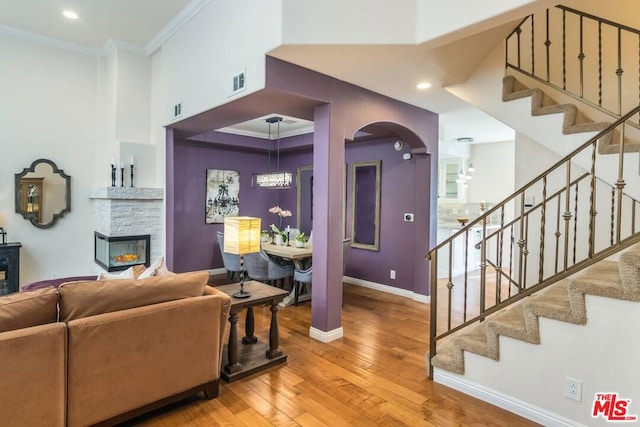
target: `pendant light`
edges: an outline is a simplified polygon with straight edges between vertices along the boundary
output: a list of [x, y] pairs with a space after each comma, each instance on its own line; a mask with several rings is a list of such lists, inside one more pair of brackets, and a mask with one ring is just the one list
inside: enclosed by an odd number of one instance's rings
[[276, 124], [277, 128], [276, 163], [276, 171], [274, 171], [252, 174], [252, 188], [277, 189], [291, 189], [295, 187], [295, 174], [287, 171], [280, 171], [279, 156], [280, 158], [280, 122], [282, 121], [282, 117], [274, 116], [266, 119], [269, 135], [268, 142], [269, 146], [268, 153], [268, 168], [271, 169], [271, 125]]

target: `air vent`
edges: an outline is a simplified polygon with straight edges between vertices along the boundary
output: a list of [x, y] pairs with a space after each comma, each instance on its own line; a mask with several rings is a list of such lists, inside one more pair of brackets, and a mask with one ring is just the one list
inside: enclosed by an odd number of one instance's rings
[[175, 118], [173, 119], [182, 117], [182, 106], [181, 101], [173, 106], [172, 117]]
[[244, 70], [233, 76], [232, 83], [232, 94], [243, 91], [246, 89], [246, 80], [245, 76], [246, 72]]

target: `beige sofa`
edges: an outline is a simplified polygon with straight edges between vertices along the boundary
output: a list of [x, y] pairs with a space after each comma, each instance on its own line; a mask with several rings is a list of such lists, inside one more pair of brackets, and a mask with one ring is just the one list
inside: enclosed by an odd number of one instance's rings
[[7, 296], [0, 299], [0, 411], [5, 426], [51, 425], [59, 426], [112, 425], [202, 390], [209, 399], [217, 396], [222, 351], [228, 330], [228, 318], [231, 301], [228, 296], [207, 285], [208, 272], [195, 272], [143, 279], [77, 282], [63, 284], [59, 289], [49, 288]]

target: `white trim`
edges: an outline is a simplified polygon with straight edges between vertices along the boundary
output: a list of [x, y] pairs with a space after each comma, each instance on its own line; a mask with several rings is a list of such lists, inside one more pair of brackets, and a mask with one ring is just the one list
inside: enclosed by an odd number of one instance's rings
[[481, 400], [548, 427], [587, 427], [582, 424], [528, 403], [497, 391], [485, 387], [476, 383], [470, 382], [461, 377], [438, 368], [434, 368], [434, 382], [444, 385]]
[[193, 0], [183, 9], [155, 36], [143, 47], [147, 55], [151, 55], [158, 49], [192, 18], [200, 12], [203, 8], [209, 4], [210, 0]]
[[343, 337], [343, 329], [342, 327], [329, 331], [325, 332], [315, 328], [311, 326], [309, 330], [309, 336], [321, 342], [326, 343], [339, 339]]
[[418, 302], [429, 304], [430, 302], [430, 296], [416, 293], [415, 292], [386, 285], [361, 279], [348, 276], [343, 276], [343, 282], [372, 289], [383, 292], [392, 294], [411, 299]]
[[0, 33], [10, 36], [25, 39], [32, 42], [39, 43], [59, 48], [68, 50], [87, 55], [97, 55], [101, 52], [98, 49], [85, 47], [74, 43], [66, 42], [48, 37], [35, 33], [0, 24]]

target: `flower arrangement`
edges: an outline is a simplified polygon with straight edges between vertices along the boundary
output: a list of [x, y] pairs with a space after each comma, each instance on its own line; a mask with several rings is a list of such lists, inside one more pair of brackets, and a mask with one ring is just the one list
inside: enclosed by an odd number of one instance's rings
[[283, 209], [279, 206], [275, 206], [271, 208], [270, 207], [269, 212], [275, 214], [279, 216], [279, 224], [277, 228], [273, 223], [271, 226], [272, 231], [275, 233], [283, 233], [282, 229], [283, 229], [282, 223], [284, 217], [288, 217], [292, 216], [292, 214], [290, 210], [285, 210]]
[[296, 236], [296, 240], [300, 242], [305, 243], [307, 242], [308, 238], [303, 231]]

